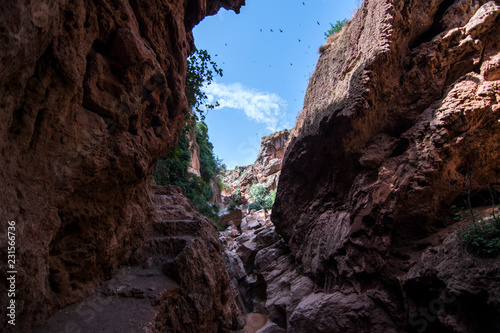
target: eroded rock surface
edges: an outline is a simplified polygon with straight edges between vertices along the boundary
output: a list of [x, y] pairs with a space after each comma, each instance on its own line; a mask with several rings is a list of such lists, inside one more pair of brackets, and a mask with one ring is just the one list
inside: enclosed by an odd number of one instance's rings
[[[216, 13], [221, 6], [238, 11], [244, 0], [215, 1], [206, 0], [170, 1], [36, 1], [4, 1], [0, 3], [0, 37], [3, 45], [0, 51], [0, 183], [0, 229], [5, 230], [9, 220], [16, 221], [17, 244], [17, 331], [25, 331], [42, 321], [55, 310], [90, 295], [118, 266], [126, 261], [142, 240], [146, 226], [153, 213], [146, 182], [154, 162], [175, 144], [182, 128], [187, 107], [184, 89], [187, 56], [192, 47], [191, 29], [205, 16]], [[2, 309], [0, 322], [4, 325], [7, 298], [2, 297], [0, 303]], [[7, 248], [2, 236], [1, 249], [2, 255]], [[5, 276], [1, 276], [2, 291], [6, 288]], [[4, 275], [6, 262], [2, 261], [0, 270]]]
[[[272, 220], [290, 248], [298, 268], [314, 280], [318, 293], [306, 297], [286, 319], [289, 332], [332, 332], [383, 332], [420, 331], [493, 332], [499, 330], [500, 305], [498, 296], [498, 257], [485, 260], [468, 255], [459, 245], [453, 230], [457, 228], [449, 209], [453, 202], [469, 190], [500, 189], [500, 80], [499, 71], [500, 33], [500, 3], [496, 1], [448, 0], [402, 1], [367, 0], [339, 34], [331, 38], [321, 49], [322, 54], [309, 84], [303, 109], [284, 158]], [[429, 309], [428, 318], [421, 313]]]
[[35, 329], [34, 333], [69, 332], [120, 332], [124, 333], [147, 332], [228, 332], [242, 327], [243, 317], [238, 310], [231, 291], [229, 277], [224, 265], [214, 227], [209, 221], [198, 213], [179, 187], [173, 186], [153, 186], [152, 200], [156, 209], [155, 220], [149, 225], [145, 241], [133, 254], [130, 266], [123, 267], [93, 295], [82, 302], [77, 303], [63, 309], [50, 318], [44, 325]]
[[276, 189], [282, 165], [282, 160], [289, 142], [290, 132], [286, 129], [261, 138], [261, 147], [254, 164], [245, 166], [239, 166], [232, 170], [225, 173], [224, 182], [230, 186], [222, 192], [222, 202], [225, 203], [230, 199], [229, 197], [236, 188], [240, 189], [243, 198], [246, 200], [250, 199], [249, 188], [255, 183], [263, 185], [267, 190], [272, 191]]
[[250, 313], [256, 313], [266, 315], [267, 323], [259, 332], [286, 332], [287, 321], [301, 301], [315, 290], [315, 284], [311, 278], [303, 274], [298, 270], [290, 251], [280, 236], [276, 233], [275, 228], [270, 221], [270, 216], [262, 211], [253, 211], [244, 216], [238, 228], [233, 223], [219, 236], [224, 248], [223, 256], [231, 279], [232, 288], [238, 304], [243, 311]]

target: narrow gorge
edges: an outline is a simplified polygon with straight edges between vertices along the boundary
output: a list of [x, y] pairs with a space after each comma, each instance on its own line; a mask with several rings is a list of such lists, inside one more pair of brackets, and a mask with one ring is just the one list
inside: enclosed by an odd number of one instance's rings
[[[155, 185], [152, 176], [156, 163], [177, 145], [189, 109], [185, 89], [188, 56], [195, 46], [192, 30], [205, 16], [216, 14], [221, 7], [238, 13], [246, 0], [93, 1], [35, 0], [0, 3], [0, 114], [0, 190], [0, 245], [1, 327], [4, 332], [312, 332], [500, 332], [500, 0], [364, 0], [351, 19], [319, 48], [319, 61], [309, 81], [304, 103], [294, 128], [264, 137], [256, 163], [226, 172], [221, 194], [213, 181], [215, 195], [211, 204], [221, 205], [220, 230], [194, 207], [180, 187]], [[199, 149], [193, 140], [190, 172], [200, 175]], [[258, 186], [262, 201], [255, 201]]]

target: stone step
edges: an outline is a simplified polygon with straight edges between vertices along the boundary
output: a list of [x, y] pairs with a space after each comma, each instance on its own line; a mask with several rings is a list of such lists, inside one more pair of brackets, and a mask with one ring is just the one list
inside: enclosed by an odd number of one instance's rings
[[177, 235], [175, 236], [162, 236], [152, 237], [146, 240], [144, 247], [149, 255], [176, 255], [180, 253], [184, 248], [194, 237], [190, 235]]
[[179, 286], [174, 280], [164, 274], [162, 269], [162, 265], [167, 262], [171, 262], [175, 259], [173, 255], [163, 258], [164, 261], [160, 265], [147, 267], [142, 266], [124, 267], [119, 270], [112, 279], [107, 282], [101, 289], [102, 295], [109, 296], [118, 295], [122, 297], [139, 298], [148, 298], [154, 300], [158, 300]]
[[140, 265], [142, 264], [146, 266], [159, 265], [170, 258], [174, 258], [183, 251], [186, 246], [194, 237], [190, 235], [178, 235], [174, 236], [154, 236], [146, 239], [143, 245], [135, 251], [131, 257], [130, 262], [135, 265]]
[[197, 220], [166, 220], [158, 221], [153, 223], [153, 236], [170, 236], [187, 235], [194, 234], [198, 231], [201, 226], [201, 221]]
[[174, 201], [172, 197], [166, 195], [156, 194], [152, 194], [151, 199], [152, 200], [154, 204], [174, 204]]
[[186, 212], [185, 210], [174, 207], [166, 207], [166, 209], [163, 209], [157, 208], [157, 218], [160, 220], [179, 219], [190, 219], [188, 218], [190, 217], [186, 216]]
[[153, 185], [151, 188], [153, 193], [159, 195], [164, 195], [171, 196], [175, 194], [178, 194], [183, 193], [181, 189], [179, 187], [175, 186], [167, 186], [157, 185]]

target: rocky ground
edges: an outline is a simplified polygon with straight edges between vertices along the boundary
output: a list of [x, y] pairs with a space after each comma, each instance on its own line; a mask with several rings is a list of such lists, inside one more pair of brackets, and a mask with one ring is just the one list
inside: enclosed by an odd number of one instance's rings
[[257, 332], [286, 332], [287, 322], [287, 314], [291, 312], [303, 298], [314, 290], [314, 284], [312, 280], [298, 271], [288, 248], [281, 237], [277, 234], [268, 214], [263, 210], [257, 211], [253, 210], [247, 214], [243, 213], [243, 218], [235, 222], [231, 220], [227, 229], [220, 233], [219, 237], [224, 249], [223, 255], [231, 280], [232, 289], [238, 304], [245, 312], [266, 315], [267, 323]]
[[222, 259], [219, 254], [220, 246], [216, 238], [214, 226], [200, 215], [178, 187], [153, 186], [153, 194], [151, 198], [156, 208], [156, 216], [147, 233], [147, 237], [143, 245], [137, 249], [132, 257], [131, 265], [123, 267], [94, 294], [82, 302], [74, 304], [59, 311], [42, 326], [36, 329], [36, 333], [46, 333], [63, 331], [135, 333], [141, 332], [228, 332], [243, 327], [243, 317], [237, 309], [229, 284], [229, 279]]

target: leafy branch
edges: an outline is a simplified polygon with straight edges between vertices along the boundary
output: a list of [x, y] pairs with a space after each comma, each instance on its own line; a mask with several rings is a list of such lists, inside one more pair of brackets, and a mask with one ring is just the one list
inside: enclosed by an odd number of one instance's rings
[[187, 60], [187, 70], [185, 92], [189, 105], [195, 112], [199, 114], [202, 120], [205, 118], [205, 114], [207, 110], [211, 110], [220, 105], [217, 101], [214, 104], [206, 103], [208, 97], [202, 89], [204, 85], [210, 85], [216, 76], [223, 76], [223, 72], [211, 58], [210, 54], [205, 50], [194, 50]]

